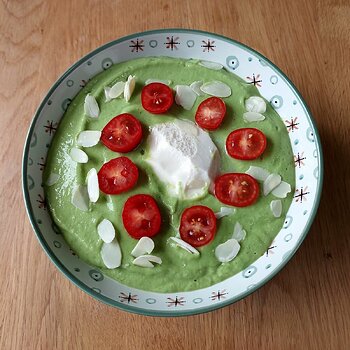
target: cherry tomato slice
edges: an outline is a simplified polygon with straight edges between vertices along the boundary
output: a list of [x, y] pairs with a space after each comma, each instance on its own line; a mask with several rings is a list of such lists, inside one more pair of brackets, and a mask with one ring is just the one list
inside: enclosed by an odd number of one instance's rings
[[201, 128], [209, 130], [214, 130], [218, 128], [221, 124], [225, 115], [226, 111], [226, 107], [225, 102], [221, 99], [217, 97], [210, 97], [202, 102], [198, 107], [195, 117], [196, 122]]
[[119, 115], [115, 117], [103, 128], [101, 138], [102, 143], [107, 147], [113, 151], [118, 152], [125, 153], [130, 151], [134, 149], [140, 142], [142, 138], [142, 127], [140, 122], [133, 115], [126, 113]]
[[143, 194], [137, 194], [127, 199], [124, 206], [122, 213], [122, 218], [124, 226], [126, 230], [130, 236], [136, 239], [140, 239], [142, 237], [151, 237], [155, 235], [159, 232], [161, 224], [161, 215], [157, 204], [153, 197], [149, 195]]
[[164, 84], [160, 83], [151, 83], [143, 87], [141, 94], [141, 100], [143, 108], [149, 112], [154, 114], [158, 114], [165, 113], [172, 106], [174, 101], [173, 92], [170, 87]]
[[254, 178], [247, 174], [241, 173], [230, 173], [219, 176], [215, 181], [215, 195], [218, 199], [220, 201], [225, 204], [238, 207], [245, 207], [251, 205], [256, 201], [259, 196], [259, 187], [258, 183]]
[[260, 130], [253, 128], [243, 128], [232, 131], [228, 136], [226, 140], [226, 149], [228, 154], [233, 158], [244, 160], [250, 160], [258, 158], [264, 151], [266, 147], [267, 142], [266, 137]]
[[183, 240], [191, 245], [195, 247], [199, 247], [208, 244], [214, 238], [216, 231], [216, 218], [214, 213], [209, 207], [199, 205], [190, 207], [184, 210], [181, 217], [180, 229], [180, 235]]
[[138, 177], [138, 168], [129, 158], [125, 157], [120, 157], [111, 160], [102, 166], [98, 173], [98, 178], [99, 186], [101, 191], [107, 194], [119, 194], [127, 191], [134, 187], [137, 181]]

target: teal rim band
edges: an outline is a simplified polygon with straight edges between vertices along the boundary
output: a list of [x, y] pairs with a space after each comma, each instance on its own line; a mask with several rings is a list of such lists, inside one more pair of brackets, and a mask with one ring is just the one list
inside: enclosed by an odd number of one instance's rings
[[[297, 251], [310, 229], [316, 215], [320, 200], [322, 191], [324, 167], [322, 148], [318, 131], [310, 111], [300, 93], [290, 80], [275, 64], [258, 52], [239, 42], [220, 35], [204, 31], [171, 28], [173, 29], [167, 29], [155, 30], [137, 33], [117, 39], [102, 46], [89, 53], [72, 65], [53, 85], [45, 96], [35, 114], [26, 137], [23, 154], [22, 163], [22, 189], [27, 212], [33, 229], [42, 247], [46, 253], [59, 270], [71, 281], [82, 290], [99, 301], [126, 311], [139, 314], [151, 316], [169, 316], [174, 317], [192, 315], [209, 312], [226, 306], [234, 303], [246, 297], [264, 285], [280, 272], [291, 259]], [[231, 299], [221, 302], [221, 303], [192, 310], [178, 311], [164, 311], [156, 310], [154, 311], [122, 304], [98, 293], [83, 283], [69, 272], [67, 268], [60, 262], [46, 242], [33, 216], [33, 212], [27, 188], [27, 162], [31, 138], [37, 121], [42, 110], [48, 101], [50, 96], [67, 76], [83, 63], [98, 53], [123, 41], [130, 40], [142, 35], [163, 34], [171, 33], [185, 33], [202, 34], [225, 41], [240, 47], [266, 62], [281, 75], [285, 82], [296, 95], [308, 118], [310, 123], [314, 129], [315, 143], [318, 154], [319, 166], [319, 174], [317, 190], [317, 196], [307, 223], [296, 245], [285, 260], [268, 276], [262, 280], [255, 286]]]

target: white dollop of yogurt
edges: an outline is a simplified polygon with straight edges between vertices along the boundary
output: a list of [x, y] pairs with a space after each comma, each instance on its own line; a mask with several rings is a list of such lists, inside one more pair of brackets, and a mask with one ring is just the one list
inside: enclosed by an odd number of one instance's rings
[[211, 139], [209, 134], [190, 121], [186, 121], [177, 119], [173, 122], [161, 123], [150, 128], [150, 133], [147, 140], [149, 148], [149, 157], [147, 161], [151, 166], [154, 172], [160, 180], [165, 184], [169, 194], [177, 197], [181, 199], [192, 199], [204, 196], [208, 191], [212, 182], [218, 174], [220, 163], [220, 156], [217, 148]]

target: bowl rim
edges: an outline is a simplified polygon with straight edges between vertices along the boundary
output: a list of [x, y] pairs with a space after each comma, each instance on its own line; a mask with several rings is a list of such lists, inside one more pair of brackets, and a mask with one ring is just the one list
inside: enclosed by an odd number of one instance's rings
[[[40, 244], [47, 255], [57, 268], [62, 273], [72, 282], [83, 291], [92, 297], [110, 306], [126, 311], [142, 315], [151, 316], [166, 316], [174, 317], [194, 315], [209, 312], [232, 304], [248, 296], [263, 286], [279, 273], [293, 257], [308, 233], [315, 218], [322, 194], [324, 166], [322, 147], [318, 130], [309, 108], [298, 90], [292, 82], [280, 68], [259, 52], [236, 40], [217, 34], [206, 31], [192, 29], [174, 28], [144, 31], [124, 36], [109, 42], [97, 48], [85, 55], [68, 68], [54, 83], [45, 95], [35, 113], [26, 136], [22, 158], [22, 189], [26, 210], [28, 216], [33, 230]], [[156, 311], [135, 307], [120, 303], [96, 292], [87, 286], [72, 274], [56, 256], [46, 242], [32, 213], [32, 208], [27, 187], [27, 161], [30, 145], [30, 141], [37, 121], [50, 96], [62, 81], [72, 72], [84, 62], [98, 53], [118, 43], [133, 39], [138, 36], [157, 34], [171, 34], [174, 33], [189, 33], [207, 35], [237, 46], [249, 52], [268, 63], [274, 69], [278, 72], [299, 100], [314, 130], [315, 142], [319, 155], [319, 175], [315, 201], [308, 220], [300, 237], [294, 248], [289, 253], [288, 257], [281, 262], [272, 273], [265, 278], [259, 281], [255, 286], [234, 298], [215, 304], [190, 310], [178, 311]]]

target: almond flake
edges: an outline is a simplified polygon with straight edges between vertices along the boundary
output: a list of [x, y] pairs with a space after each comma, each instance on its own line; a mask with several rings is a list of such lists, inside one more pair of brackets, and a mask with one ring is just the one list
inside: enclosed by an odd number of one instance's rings
[[282, 212], [282, 204], [281, 200], [272, 200], [270, 204], [270, 208], [275, 218], [279, 218], [281, 216]]
[[118, 242], [115, 238], [111, 243], [103, 243], [101, 250], [101, 257], [105, 266], [109, 269], [113, 269], [118, 267], [121, 265], [121, 261], [122, 255]]
[[243, 229], [242, 225], [238, 222], [237, 221], [234, 227], [234, 231], [232, 237], [232, 238], [238, 240], [236, 241], [240, 242], [245, 239], [246, 235], [246, 231]]
[[213, 81], [203, 84], [200, 88], [200, 90], [205, 93], [212, 96], [220, 97], [224, 98], [225, 97], [229, 97], [231, 94], [231, 88], [226, 84], [219, 81]]
[[217, 246], [215, 250], [215, 255], [218, 260], [219, 261], [223, 263], [229, 262], [230, 261], [234, 259], [237, 255], [240, 249], [240, 245], [236, 239], [230, 239], [225, 242]]
[[263, 191], [265, 197], [281, 183], [281, 176], [277, 174], [273, 173], [274, 174], [270, 174], [266, 179], [263, 184]]
[[99, 141], [101, 136], [101, 131], [86, 130], [88, 131], [83, 131], [79, 133], [77, 140], [77, 144], [78, 146], [87, 147], [92, 147], [96, 145]]
[[190, 253], [195, 255], [199, 255], [200, 254], [198, 250], [197, 250], [189, 244], [181, 239], [176, 237], [170, 237], [171, 240], [175, 242], [176, 246], [177, 246], [185, 250]]
[[86, 115], [92, 118], [96, 118], [99, 116], [100, 112], [100, 110], [97, 102], [95, 98], [95, 97], [90, 94], [88, 94], [85, 98], [84, 107], [84, 111]]
[[200, 89], [200, 88], [203, 84], [203, 81], [196, 81], [192, 83], [191, 84], [190, 86], [193, 91], [199, 96], [203, 96], [204, 94]]
[[123, 94], [126, 83], [119, 81], [121, 82], [116, 82], [110, 89], [108, 92], [108, 95], [110, 99], [114, 99], [117, 98]]
[[147, 85], [153, 83], [161, 83], [169, 86], [171, 83], [171, 81], [169, 80], [153, 79], [147, 79], [145, 83], [145, 85]]
[[287, 194], [291, 192], [291, 188], [290, 184], [284, 181], [282, 181], [272, 192], [273, 195], [279, 198], [286, 198]]
[[87, 163], [88, 161], [88, 155], [83, 151], [77, 148], [72, 148], [70, 152], [70, 156], [73, 161], [79, 163]]
[[97, 172], [95, 168], [91, 168], [87, 174], [86, 180], [87, 184], [87, 189], [90, 201], [90, 202], [95, 203], [96, 203], [99, 197], [99, 186]]
[[98, 234], [102, 240], [106, 243], [110, 243], [114, 240], [115, 236], [115, 230], [112, 223], [108, 220], [106, 219], [104, 219], [98, 224], [97, 229]]
[[216, 219], [221, 219], [222, 217], [230, 215], [234, 213], [235, 211], [235, 209], [234, 208], [226, 207], [221, 207], [219, 212], [215, 213]]
[[143, 257], [147, 259], [151, 262], [159, 264], [162, 264], [162, 262], [161, 258], [158, 257], [153, 255], [143, 255], [139, 257]]
[[78, 185], [76, 186], [75, 186], [72, 192], [72, 194], [71, 203], [77, 208], [82, 211], [88, 211], [89, 209], [89, 200], [88, 196], [87, 187], [83, 185]]
[[[242, 229], [243, 229], [241, 224], [237, 221], [234, 227], [234, 230], [233, 235], [237, 235], [238, 232], [242, 231]], [[234, 236], [233, 238], [235, 238]]]
[[248, 112], [265, 113], [266, 111], [266, 103], [263, 98], [262, 98], [258, 96], [250, 96], [245, 102], [245, 107]]
[[59, 174], [54, 173], [50, 173], [49, 177], [47, 178], [46, 183], [47, 186], [51, 186], [55, 184], [59, 180], [60, 176]]
[[154, 266], [149, 260], [142, 256], [135, 258], [132, 263], [137, 266], [148, 268], [153, 268]]
[[111, 196], [109, 195], [107, 195], [107, 206], [110, 211], [114, 211], [115, 210], [114, 207], [113, 201]]
[[191, 110], [196, 100], [197, 96], [189, 86], [185, 85], [177, 85], [176, 88], [175, 102], [179, 105], [180, 105], [186, 110]]
[[210, 61], [200, 61], [199, 64], [200, 65], [205, 67], [209, 69], [215, 70], [219, 70], [223, 68], [223, 65], [222, 64]]
[[135, 76], [130, 75], [128, 78], [126, 84], [125, 82], [124, 93], [124, 98], [126, 102], [130, 102], [129, 101], [133, 92], [135, 88], [136, 81]]
[[153, 262], [154, 263], [161, 264], [162, 262], [161, 258], [151, 255], [141, 255], [133, 260], [133, 264], [138, 266], [143, 267], [153, 268], [155, 266], [151, 263]]
[[265, 120], [265, 116], [257, 112], [245, 112], [243, 115], [243, 120], [248, 123], [252, 122], [256, 122]]
[[131, 253], [132, 256], [137, 257], [138, 257], [146, 253], [149, 254], [153, 251], [155, 244], [154, 246], [154, 242], [151, 238], [147, 237], [142, 237], [138, 242], [134, 248]]
[[260, 167], [254, 166], [250, 166], [248, 170], [245, 173], [251, 176], [257, 180], [260, 181], [265, 181], [270, 174], [268, 171]]
[[109, 93], [111, 89], [111, 88], [107, 86], [108, 87], [104, 87], [105, 98], [105, 102], [107, 102], [111, 101], [111, 99], [109, 95]]

